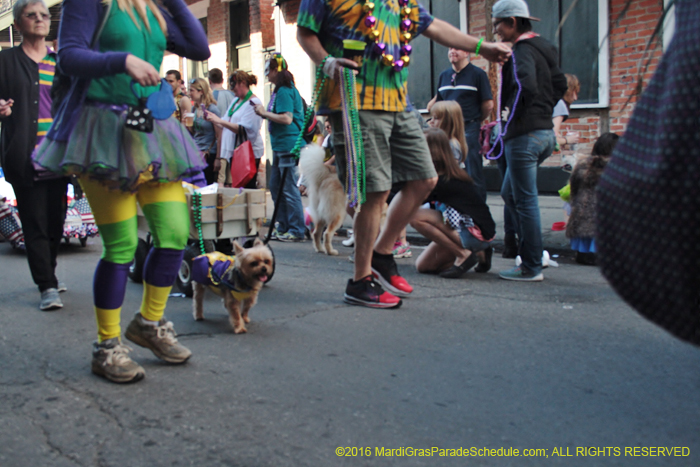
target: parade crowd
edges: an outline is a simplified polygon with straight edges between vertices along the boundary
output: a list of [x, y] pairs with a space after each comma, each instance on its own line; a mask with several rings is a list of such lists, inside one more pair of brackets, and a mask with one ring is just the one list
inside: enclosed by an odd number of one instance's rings
[[[412, 256], [404, 231], [409, 224], [431, 242], [415, 260], [417, 271], [450, 279], [462, 278], [473, 267], [478, 274], [490, 272], [496, 228], [486, 197], [483, 148], [496, 159], [503, 181], [500, 193], [505, 203], [504, 258], [521, 257], [516, 266], [497, 274], [506, 281], [538, 282], [544, 280], [542, 234], [537, 185], [537, 167], [554, 152], [578, 144], [580, 135], [560, 130], [581, 87], [577, 78], [559, 69], [557, 48], [532, 30], [535, 21], [525, 0], [498, 0], [491, 13], [495, 43], [466, 34], [428, 12], [417, 0], [379, 1], [302, 0], [296, 39], [317, 67], [324, 82], [315, 102], [305, 103], [285, 58], [277, 52], [266, 57], [265, 77], [272, 85], [272, 97], [266, 103], [254, 93], [261, 77], [236, 69], [227, 78], [220, 68], [208, 70], [207, 77], [184, 81], [178, 69], [158, 74], [166, 50], [191, 60], [206, 60], [210, 54], [206, 34], [183, 0], [64, 0], [57, 52], [47, 44], [50, 14], [43, 0], [17, 0], [13, 10], [15, 27], [22, 33], [22, 44], [0, 52], [0, 121], [2, 125], [2, 168], [15, 193], [30, 271], [41, 295], [40, 310], [59, 310], [66, 287], [56, 276], [57, 253], [66, 212], [66, 186], [72, 176], [89, 201], [104, 248], [94, 276], [94, 307], [98, 334], [92, 350], [92, 372], [117, 383], [142, 379], [145, 371], [128, 356], [129, 348], [122, 343], [120, 318], [128, 274], [137, 246], [137, 203], [147, 219], [153, 242], [143, 268], [143, 305], [126, 327], [125, 337], [171, 363], [185, 363], [192, 353], [180, 343], [163, 313], [188, 240], [190, 216], [181, 182], [264, 189], [267, 179], [277, 213], [272, 239], [303, 243], [306, 230], [302, 197], [306, 188], [298, 172], [296, 148], [300, 134], [326, 149], [328, 161], [344, 184], [352, 181], [346, 161], [354, 155], [350, 139], [361, 133], [365, 160], [364, 201], [360, 209], [347, 208], [353, 219], [353, 237], [344, 243], [353, 247], [353, 273], [343, 293], [347, 303], [374, 308], [396, 308], [414, 289], [400, 273], [395, 258]], [[563, 195], [570, 216], [566, 232], [581, 264], [596, 263], [596, 187], [619, 136], [608, 132], [599, 136], [591, 153], [578, 161]], [[407, 83], [412, 49], [409, 42], [420, 34], [448, 48], [449, 67], [440, 74], [427, 120], [410, 104]], [[341, 98], [342, 76], [348, 68], [355, 71], [357, 127], [346, 125], [347, 105]], [[256, 163], [244, 185], [236, 184], [236, 149], [249, 140]], [[470, 62], [475, 55], [503, 66], [496, 99], [485, 71]], [[365, 44], [361, 63], [344, 57], [348, 40]], [[264, 163], [263, 121], [267, 122], [272, 151], [267, 169]], [[480, 140], [481, 129], [493, 115], [497, 116], [489, 141]], [[316, 115], [311, 122], [304, 117], [309, 104]]]

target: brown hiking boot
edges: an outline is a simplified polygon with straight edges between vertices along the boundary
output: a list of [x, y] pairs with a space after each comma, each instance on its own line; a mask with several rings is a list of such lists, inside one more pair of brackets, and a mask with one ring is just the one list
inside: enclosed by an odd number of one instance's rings
[[172, 322], [167, 321], [162, 317], [157, 326], [144, 323], [142, 315], [138, 312], [128, 326], [125, 333], [125, 337], [137, 345], [150, 349], [157, 357], [167, 362], [176, 364], [183, 363], [191, 356], [191, 351], [185, 347], [178, 343]]
[[129, 346], [122, 345], [118, 337], [104, 341], [100, 343], [96, 342], [93, 345], [91, 368], [92, 372], [96, 375], [104, 377], [109, 380], [118, 383], [126, 383], [139, 381], [145, 376], [145, 372], [143, 368], [135, 362], [128, 356], [128, 352], [132, 350]]

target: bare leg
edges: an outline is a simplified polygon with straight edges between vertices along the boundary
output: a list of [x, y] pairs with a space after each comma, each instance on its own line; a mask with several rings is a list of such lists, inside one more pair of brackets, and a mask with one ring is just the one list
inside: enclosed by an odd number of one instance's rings
[[[355, 240], [355, 252], [354, 275], [353, 281], [357, 281], [371, 274], [371, 262], [374, 244], [379, 232], [379, 227], [382, 208], [386, 201], [388, 195], [388, 191], [384, 192], [366, 193], [366, 201], [362, 206], [360, 211], [355, 213], [353, 225]], [[391, 245], [393, 248], [393, 240], [397, 237], [394, 234]], [[393, 250], [389, 247], [389, 254]]]
[[416, 260], [416, 268], [418, 272], [427, 274], [440, 272], [450, 267], [454, 263], [455, 257], [450, 251], [434, 242], [431, 242], [425, 250], [420, 255]]
[[405, 187], [394, 197], [387, 213], [387, 220], [384, 228], [374, 244], [374, 250], [381, 254], [392, 254], [394, 243], [424, 201], [432, 190], [437, 182], [437, 177], [428, 179], [411, 181], [406, 183]]
[[471, 255], [471, 251], [463, 248], [460, 237], [456, 231], [444, 224], [441, 214], [435, 210], [425, 209], [420, 209], [415, 215], [411, 221], [411, 225], [420, 233], [453, 255], [455, 265], [460, 265]]
[[401, 232], [395, 243], [405, 244], [407, 243], [406, 234], [406, 228], [404, 227], [401, 231]]

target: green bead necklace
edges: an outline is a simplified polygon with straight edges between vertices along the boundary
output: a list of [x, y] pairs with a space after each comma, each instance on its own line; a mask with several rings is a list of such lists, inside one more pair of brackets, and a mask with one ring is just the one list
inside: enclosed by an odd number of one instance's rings
[[201, 254], [206, 254], [204, 245], [204, 241], [202, 231], [202, 202], [201, 193], [195, 191], [192, 196], [193, 204], [193, 209], [194, 225], [197, 230], [198, 234], [198, 242]]

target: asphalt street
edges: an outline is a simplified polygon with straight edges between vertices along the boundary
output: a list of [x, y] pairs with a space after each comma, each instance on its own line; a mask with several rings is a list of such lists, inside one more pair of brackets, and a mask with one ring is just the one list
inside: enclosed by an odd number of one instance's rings
[[[559, 267], [546, 269], [543, 283], [517, 283], [500, 280], [495, 273], [513, 264], [495, 254], [493, 272], [452, 280], [416, 273], [411, 259], [399, 260], [400, 270], [416, 290], [398, 310], [372, 310], [343, 304], [342, 293], [353, 268], [337, 236], [338, 258], [314, 253], [310, 243], [271, 243], [277, 259], [276, 273], [252, 311], [248, 335], [233, 335], [218, 298], [209, 293], [205, 301], [205, 322], [194, 322], [189, 298], [171, 297], [166, 314], [194, 356], [185, 366], [161, 364], [148, 350], [136, 347], [131, 356], [146, 368], [146, 379], [133, 385], [115, 385], [90, 374], [91, 344], [96, 335], [92, 303], [92, 273], [102, 249], [98, 238], [82, 249], [77, 242], [62, 248], [57, 271], [70, 290], [62, 296], [66, 308], [50, 314], [38, 311], [38, 293], [31, 280], [24, 255], [0, 243], [0, 467], [31, 466], [577, 466], [700, 466], [700, 350], [678, 341], [638, 315], [617, 297], [596, 268], [578, 265], [567, 251], [558, 252]], [[139, 306], [142, 286], [129, 282], [122, 317], [123, 328]], [[501, 456], [517, 448], [519, 456]]]

